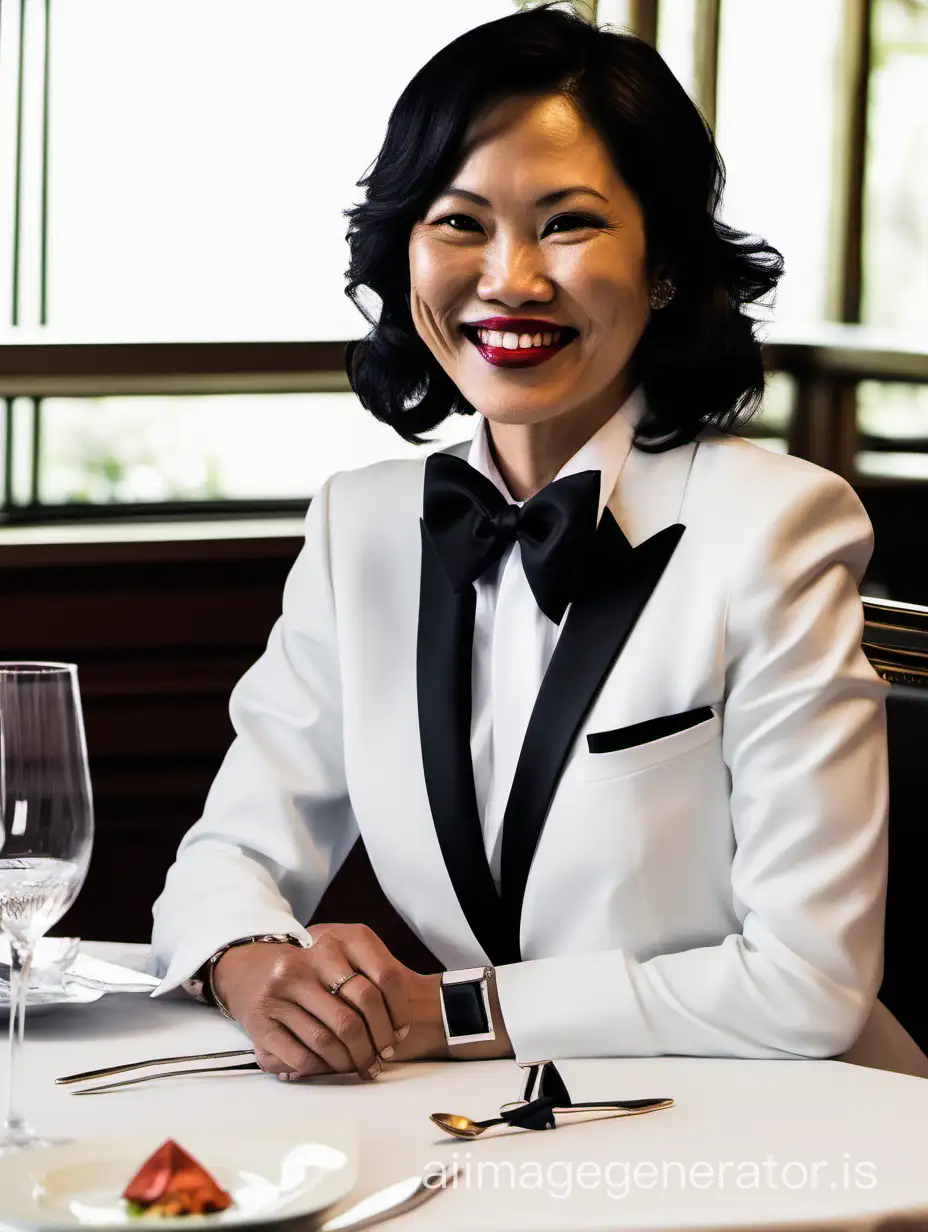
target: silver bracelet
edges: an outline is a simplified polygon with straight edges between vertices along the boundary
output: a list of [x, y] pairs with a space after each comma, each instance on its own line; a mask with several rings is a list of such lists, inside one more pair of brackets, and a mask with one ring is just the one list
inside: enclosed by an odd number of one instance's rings
[[[215, 967], [222, 956], [230, 949], [249, 944], [256, 943], [288, 944], [300, 948], [310, 948], [303, 941], [291, 934], [262, 934], [243, 937], [229, 942], [214, 953], [208, 961], [204, 989], [205, 999], [219, 1009], [221, 1014], [231, 1021], [236, 1021], [216, 991], [214, 980]], [[310, 936], [309, 946], [313, 942]]]

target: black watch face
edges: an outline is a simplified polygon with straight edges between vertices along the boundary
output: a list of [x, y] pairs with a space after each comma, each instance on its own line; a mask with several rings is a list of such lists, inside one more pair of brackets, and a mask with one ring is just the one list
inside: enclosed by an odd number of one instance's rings
[[480, 984], [476, 982], [442, 985], [442, 993], [450, 1036], [463, 1036], [486, 1033], [490, 1030]]

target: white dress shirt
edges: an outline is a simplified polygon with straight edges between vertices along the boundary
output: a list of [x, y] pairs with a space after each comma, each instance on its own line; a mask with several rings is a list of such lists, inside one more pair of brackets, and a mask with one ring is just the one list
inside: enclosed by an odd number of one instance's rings
[[[502, 821], [528, 722], [543, 678], [568, 612], [557, 626], [539, 609], [522, 567], [520, 546], [517, 541], [492, 568], [474, 583], [477, 590], [472, 668], [472, 704], [471, 745], [477, 801], [487, 855], [494, 881], [499, 889]], [[638, 386], [608, 421], [558, 470], [555, 480], [587, 470], [598, 470], [602, 474], [597, 524], [630, 451], [634, 425], [642, 409], [641, 390]], [[481, 418], [466, 461], [494, 484], [509, 503], [523, 504], [514, 500], [491, 455], [486, 418]]]

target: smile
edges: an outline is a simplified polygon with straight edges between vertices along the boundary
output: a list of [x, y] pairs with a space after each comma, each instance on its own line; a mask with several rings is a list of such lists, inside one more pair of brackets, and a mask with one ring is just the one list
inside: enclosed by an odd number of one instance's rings
[[461, 329], [466, 338], [471, 342], [486, 361], [494, 366], [511, 368], [533, 366], [546, 362], [580, 335], [578, 331], [570, 327], [565, 327], [532, 335], [524, 335], [479, 329], [465, 324]]

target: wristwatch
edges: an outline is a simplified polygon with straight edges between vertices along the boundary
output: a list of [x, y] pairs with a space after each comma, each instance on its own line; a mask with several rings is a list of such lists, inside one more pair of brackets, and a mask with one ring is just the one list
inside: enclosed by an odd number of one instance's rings
[[289, 944], [301, 948], [309, 948], [312, 943], [311, 936], [307, 945], [293, 934], [262, 934], [242, 937], [229, 942], [214, 953], [207, 962], [203, 970], [202, 991], [203, 1001], [219, 1009], [222, 1015], [234, 1021], [234, 1017], [217, 994], [214, 984], [214, 969], [220, 958], [230, 949], [253, 943]]
[[488, 966], [442, 973], [440, 987], [442, 1019], [447, 1043], [451, 1046], [492, 1040], [496, 1038], [493, 1027], [487, 981], [492, 977], [493, 969]]

